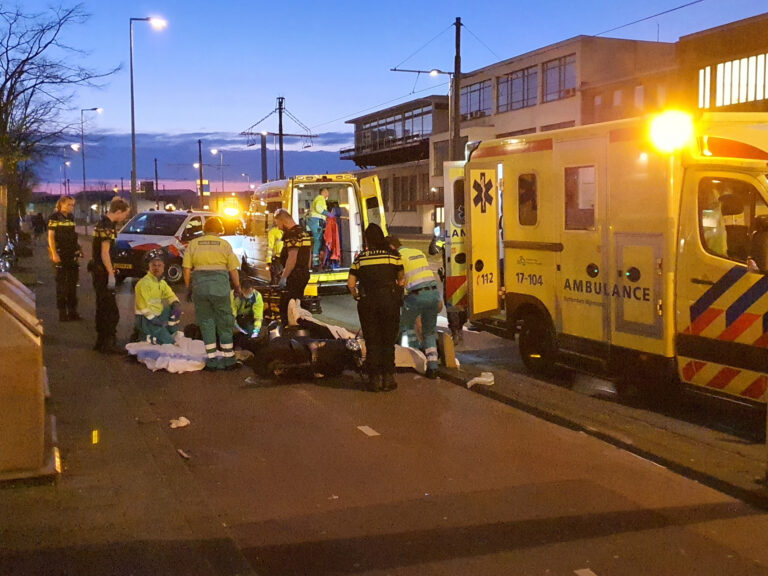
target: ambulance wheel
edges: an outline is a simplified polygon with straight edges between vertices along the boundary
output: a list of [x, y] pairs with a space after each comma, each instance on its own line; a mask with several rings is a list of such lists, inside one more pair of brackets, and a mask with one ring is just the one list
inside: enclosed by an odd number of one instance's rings
[[522, 327], [519, 334], [519, 351], [522, 360], [527, 369], [536, 374], [547, 374], [553, 370], [557, 354], [557, 348], [553, 326], [547, 317], [541, 314], [529, 313], [522, 318]]
[[183, 277], [183, 273], [182, 262], [179, 260], [175, 260], [168, 263], [165, 275], [166, 275], [166, 279], [169, 284], [175, 284], [181, 281]]

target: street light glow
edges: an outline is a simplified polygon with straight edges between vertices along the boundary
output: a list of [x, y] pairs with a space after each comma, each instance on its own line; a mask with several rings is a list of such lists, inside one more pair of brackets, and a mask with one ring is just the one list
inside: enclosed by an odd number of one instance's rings
[[150, 24], [153, 28], [157, 30], [161, 30], [167, 26], [167, 22], [165, 19], [154, 17], [150, 17], [148, 20]]

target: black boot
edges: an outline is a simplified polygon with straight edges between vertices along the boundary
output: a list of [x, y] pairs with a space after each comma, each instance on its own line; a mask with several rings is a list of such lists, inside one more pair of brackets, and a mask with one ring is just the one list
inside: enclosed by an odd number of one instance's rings
[[397, 389], [398, 386], [393, 374], [391, 373], [387, 373], [383, 375], [382, 390], [385, 391], [391, 391]]
[[96, 341], [92, 349], [93, 350], [101, 353], [104, 346], [104, 337], [100, 334], [98, 334], [97, 337]]
[[123, 350], [118, 347], [116, 343], [116, 336], [112, 335], [105, 338], [104, 342], [100, 351], [101, 353], [106, 354], [110, 354], [119, 355], [123, 354]]
[[373, 373], [368, 375], [367, 389], [372, 392], [378, 392], [382, 390], [383, 382], [383, 375], [378, 373]]

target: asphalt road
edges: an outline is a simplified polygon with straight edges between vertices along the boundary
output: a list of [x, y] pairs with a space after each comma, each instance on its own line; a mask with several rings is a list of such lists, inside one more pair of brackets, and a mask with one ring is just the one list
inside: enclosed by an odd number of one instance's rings
[[[313, 381], [256, 379], [247, 368], [236, 372], [183, 374], [151, 373], [140, 364], [91, 352], [92, 321], [58, 324], [53, 304], [52, 273], [38, 254], [34, 263], [39, 268], [38, 311], [46, 324], [45, 354], [65, 471], [55, 485], [17, 486], [0, 491], [0, 574], [217, 574], [306, 575], [344, 574], [621, 575], [768, 575], [767, 515], [741, 502], [580, 432], [563, 428], [441, 380], [428, 380], [411, 373], [398, 374], [399, 390], [378, 394], [363, 392], [355, 375]], [[130, 333], [132, 306], [131, 283], [125, 283], [118, 294], [123, 339]], [[84, 317], [92, 318], [93, 296], [83, 269], [80, 293]], [[188, 427], [171, 429], [168, 422], [183, 415], [192, 422]]]

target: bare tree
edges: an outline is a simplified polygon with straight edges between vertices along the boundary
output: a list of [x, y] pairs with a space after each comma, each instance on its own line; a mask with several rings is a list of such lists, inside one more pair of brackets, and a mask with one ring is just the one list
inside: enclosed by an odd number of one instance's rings
[[57, 6], [40, 13], [23, 13], [19, 7], [9, 8], [0, 0], [0, 183], [8, 189], [8, 219], [10, 224], [21, 215], [29, 197], [34, 178], [34, 166], [72, 126], [62, 121], [62, 113], [71, 109], [70, 103], [76, 87], [94, 85], [97, 80], [115, 72], [118, 68], [104, 72], [98, 72], [77, 64], [85, 55], [82, 51], [61, 41], [63, 30], [85, 23], [88, 18], [81, 3], [70, 7]]

